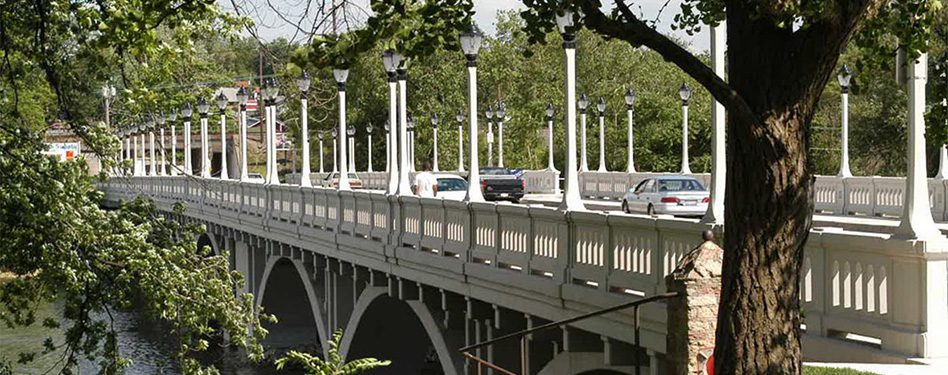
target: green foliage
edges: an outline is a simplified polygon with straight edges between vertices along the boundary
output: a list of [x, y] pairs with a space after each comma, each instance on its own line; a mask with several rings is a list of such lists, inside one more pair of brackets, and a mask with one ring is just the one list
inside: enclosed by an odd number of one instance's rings
[[366, 358], [358, 359], [347, 362], [339, 353], [339, 346], [343, 333], [341, 329], [335, 331], [329, 342], [328, 359], [324, 359], [305, 353], [294, 351], [288, 352], [285, 356], [278, 359], [275, 363], [279, 371], [288, 365], [295, 364], [302, 366], [308, 375], [349, 375], [358, 374], [378, 368], [387, 366], [392, 363], [387, 360], [380, 361], [374, 358]]

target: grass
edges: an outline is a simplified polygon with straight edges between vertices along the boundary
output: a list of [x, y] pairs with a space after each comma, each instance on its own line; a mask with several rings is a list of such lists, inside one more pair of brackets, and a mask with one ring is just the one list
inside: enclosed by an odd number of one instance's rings
[[840, 368], [818, 367], [806, 366], [803, 370], [803, 375], [877, 375], [869, 372], [864, 372], [851, 369]]

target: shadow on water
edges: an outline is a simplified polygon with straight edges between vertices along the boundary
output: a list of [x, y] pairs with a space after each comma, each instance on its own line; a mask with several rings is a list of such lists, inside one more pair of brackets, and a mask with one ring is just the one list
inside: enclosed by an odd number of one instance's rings
[[[125, 374], [180, 374], [180, 367], [175, 357], [175, 343], [160, 325], [145, 319], [142, 315], [134, 311], [112, 310], [114, 328], [118, 333], [119, 350], [123, 357], [132, 361]], [[43, 327], [40, 322], [49, 317], [61, 317], [62, 311], [61, 305], [52, 303], [40, 306], [37, 310], [37, 323], [31, 326], [12, 329], [0, 325], [0, 361], [13, 363], [13, 374], [36, 374], [57, 373], [61, 365], [62, 351], [37, 356], [35, 360], [27, 364], [16, 364], [19, 353], [27, 351], [41, 352], [44, 339], [51, 336], [56, 344], [61, 344], [63, 340], [62, 329], [51, 329]], [[236, 375], [302, 374], [302, 371], [276, 371], [271, 357], [258, 364], [251, 363], [236, 349], [220, 348], [215, 351], [204, 355], [199, 359], [206, 364], [214, 364], [223, 374]], [[98, 374], [98, 367], [94, 361], [82, 360], [79, 367], [79, 374]]]

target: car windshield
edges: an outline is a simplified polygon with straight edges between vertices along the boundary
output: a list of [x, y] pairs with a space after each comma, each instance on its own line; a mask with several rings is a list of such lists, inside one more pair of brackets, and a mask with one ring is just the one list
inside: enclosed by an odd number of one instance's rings
[[466, 182], [462, 179], [454, 178], [438, 178], [438, 192], [455, 191], [466, 191], [468, 186]]
[[510, 174], [509, 170], [508, 170], [504, 168], [486, 168], [480, 170], [480, 174], [485, 175], [508, 175]]
[[257, 173], [249, 173], [248, 176], [250, 178], [263, 178], [263, 176], [261, 174]]
[[663, 180], [659, 180], [659, 192], [697, 191], [704, 191], [704, 187], [699, 181], [691, 179], [665, 179]]
[[[330, 173], [325, 179], [325, 180], [336, 179], [339, 177], [338, 174], [339, 173]], [[354, 173], [350, 173], [352, 172], [348, 173], [347, 174], [349, 179], [358, 179], [357, 175]]]

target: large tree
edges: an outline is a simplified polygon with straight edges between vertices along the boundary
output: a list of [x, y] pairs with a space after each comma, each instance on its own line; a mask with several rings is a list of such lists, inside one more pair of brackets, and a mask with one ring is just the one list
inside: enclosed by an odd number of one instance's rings
[[[728, 80], [722, 79], [690, 51], [655, 29], [656, 25], [633, 10], [633, 1], [616, 0], [607, 7], [598, 0], [524, 0], [527, 8], [522, 14], [534, 42], [544, 42], [546, 33], [553, 30], [555, 15], [567, 7], [576, 10], [575, 23], [599, 34], [653, 50], [697, 81], [728, 110], [726, 222], [724, 277], [717, 332], [716, 355], [717, 374], [750, 373], [796, 374], [801, 372], [799, 277], [805, 243], [811, 226], [813, 178], [808, 152], [808, 129], [826, 84], [836, 73], [839, 56], [859, 32], [863, 45], [890, 53], [902, 47], [913, 57], [926, 50], [934, 12], [942, 6], [939, 0], [833, 0], [789, 1], [684, 0], [675, 26], [691, 31], [727, 20]], [[470, 0], [390, 0], [371, 2], [375, 15], [367, 20], [366, 27], [338, 39], [320, 39], [313, 44], [316, 65], [342, 64], [355, 53], [382, 41], [413, 57], [425, 55], [438, 45], [457, 46], [456, 34], [470, 22]]]

